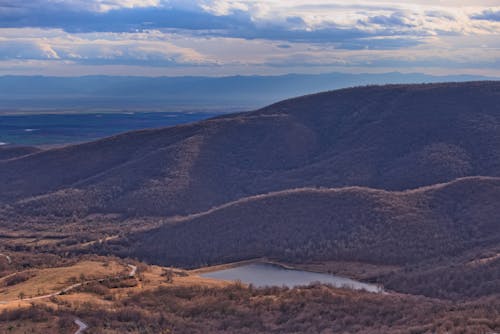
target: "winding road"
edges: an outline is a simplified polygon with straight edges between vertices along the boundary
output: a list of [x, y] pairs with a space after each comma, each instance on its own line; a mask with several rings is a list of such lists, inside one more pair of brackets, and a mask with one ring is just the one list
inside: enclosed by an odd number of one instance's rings
[[[61, 290], [50, 294], [39, 296], [21, 299], [21, 301], [31, 301], [45, 299], [54, 297], [59, 295], [64, 294], [74, 289], [92, 281], [85, 281], [87, 282], [77, 283], [67, 287]], [[75, 318], [74, 323], [78, 326], [78, 330], [73, 334], [82, 334], [90, 327], [85, 323], [81, 319]], [[135, 277], [137, 272], [137, 266], [130, 264], [126, 264], [131, 269], [127, 277], [131, 278]], [[0, 257], [7, 259], [8, 264], [12, 264], [12, 260], [10, 256], [5, 254], [0, 253]], [[14, 301], [0, 301], [0, 304], [7, 304]], [[18, 273], [13, 273], [5, 277], [16, 275]], [[103, 279], [99, 279], [101, 280], [96, 281], [103, 281]]]
[[[74, 289], [83, 285], [83, 284], [91, 282], [92, 281], [87, 281], [89, 282], [77, 283], [58, 291], [50, 294], [39, 296], [27, 298], [20, 299], [20, 301], [31, 301], [49, 298], [64, 294]], [[5, 303], [10, 303], [8, 302], [2, 302]], [[0, 304], [2, 303], [1, 301]]]
[[81, 320], [77, 318], [74, 321], [75, 324], [79, 327], [75, 334], [83, 334], [85, 330], [89, 328], [89, 326]]
[[[93, 282], [101, 282], [107, 280], [105, 279], [98, 279], [96, 280], [91, 280], [71, 285], [59, 291], [54, 292], [50, 294], [39, 296], [21, 299], [21, 301], [31, 301], [49, 298], [53, 297], [67, 293], [72, 290], [85, 284]], [[137, 266], [132, 265], [128, 263], [128, 268], [129, 266], [131, 270], [127, 276], [131, 278], [135, 277], [137, 270]], [[118, 276], [114, 278], [123, 278], [123, 276]], [[0, 300], [0, 304], [3, 303], [9, 303], [7, 302], [1, 302]]]
[[[32, 301], [50, 298], [66, 293], [76, 288], [88, 283], [98, 281], [104, 281], [104, 279], [100, 279], [98, 280], [93, 280], [74, 284], [67, 287], [59, 291], [50, 294], [39, 296], [21, 299], [21, 301]], [[86, 323], [81, 320], [82, 319], [75, 318], [74, 323], [79, 327], [75, 334], [82, 334], [90, 327]], [[131, 278], [135, 277], [137, 272], [137, 266], [130, 264], [126, 264], [130, 269], [130, 271], [126, 277]], [[0, 254], [0, 257], [5, 257], [10, 264], [12, 262], [10, 257], [8, 255]], [[12, 302], [16, 302], [20, 300], [16, 300], [14, 301], [0, 301], [0, 304], [8, 304]], [[116, 278], [122, 278], [125, 276], [119, 276]], [[18, 274], [14, 273], [8, 276]]]
[[[84, 322], [80, 319], [76, 318], [73, 322], [79, 327], [75, 334], [83, 334], [85, 330], [89, 328], [89, 326]], [[128, 265], [128, 266], [131, 270], [129, 274], [128, 273], [128, 277], [132, 278], [135, 277], [137, 270], [137, 266], [129, 264]], [[75, 288], [82, 285], [84, 283], [80, 283], [71, 286], [63, 290], [56, 294], [61, 294], [62, 292], [66, 292]]]
[[[10, 301], [0, 301], [0, 304], [7, 304], [12, 302], [23, 301], [31, 301], [45, 299], [54, 297], [60, 295], [64, 294], [76, 288], [88, 283], [95, 282], [101, 282], [107, 279], [98, 279], [96, 280], [91, 280], [71, 285], [61, 290], [45, 295], [14, 300]], [[135, 277], [137, 270], [137, 266], [129, 264], [127, 265], [131, 270], [126, 277], [132, 278]], [[124, 278], [124, 276], [118, 276], [114, 278]], [[14, 273], [7, 276], [11, 276], [18, 273]]]

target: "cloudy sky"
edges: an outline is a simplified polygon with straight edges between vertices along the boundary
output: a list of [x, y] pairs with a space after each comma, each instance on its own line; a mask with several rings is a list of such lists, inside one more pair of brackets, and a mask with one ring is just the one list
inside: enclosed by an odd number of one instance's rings
[[0, 74], [84, 75], [89, 74], [152, 75], [216, 75], [342, 72], [383, 72], [392, 71], [446, 74], [468, 73], [500, 76], [500, 0], [416, 0], [404, 3], [391, 0], [155, 0], [0, 0]]

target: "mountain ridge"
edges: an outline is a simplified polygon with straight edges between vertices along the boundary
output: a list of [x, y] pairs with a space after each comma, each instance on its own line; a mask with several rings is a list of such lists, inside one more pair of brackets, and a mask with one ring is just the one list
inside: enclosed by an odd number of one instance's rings
[[411, 189], [468, 176], [500, 176], [500, 110], [496, 107], [500, 102], [500, 81], [414, 85], [368, 86], [327, 92], [284, 101], [256, 111], [222, 116], [196, 123], [154, 130], [135, 131], [88, 143], [49, 150], [15, 159], [0, 161], [0, 182], [3, 186], [0, 201], [30, 213], [53, 213], [60, 215], [99, 213], [121, 213], [127, 215], [151, 215], [168, 216], [195, 213], [244, 197], [292, 188], [361, 186], [391, 190]]
[[500, 177], [468, 177], [442, 184], [404, 191], [389, 191], [357, 187], [334, 189], [295, 189], [241, 199], [201, 213], [183, 217], [173, 217], [160, 227], [144, 232], [132, 234], [127, 238], [104, 246], [106, 250], [125, 256], [137, 256], [150, 262], [167, 265], [198, 266], [244, 260], [264, 256], [287, 262], [342, 261], [357, 261], [378, 264], [395, 264], [400, 265], [425, 261], [444, 256], [457, 256], [478, 247], [484, 249], [497, 246], [500, 239], [497, 217], [500, 213], [496, 199], [500, 197]]
[[377, 194], [385, 194], [408, 195], [421, 192], [439, 190], [469, 181], [500, 181], [500, 177], [476, 176], [470, 176], [468, 177], [458, 178], [448, 182], [439, 183], [412, 189], [408, 189], [397, 191], [393, 191], [382, 189], [359, 186], [348, 186], [337, 188], [315, 188], [309, 187], [288, 189], [256, 195], [246, 197], [214, 207], [202, 212], [196, 213], [186, 216], [176, 216], [167, 218], [166, 222], [178, 222], [200, 217], [225, 209], [234, 205], [242, 204], [275, 196], [295, 194], [319, 193], [319, 194], [323, 193], [327, 194], [332, 193], [345, 193], [358, 191], [363, 192]]

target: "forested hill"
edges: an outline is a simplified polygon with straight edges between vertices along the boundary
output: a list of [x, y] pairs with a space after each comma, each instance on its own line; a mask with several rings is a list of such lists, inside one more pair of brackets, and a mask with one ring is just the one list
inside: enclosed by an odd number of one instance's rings
[[401, 265], [420, 262], [441, 256], [450, 257], [478, 247], [487, 248], [500, 244], [499, 216], [500, 178], [470, 177], [447, 183], [404, 192], [392, 192], [356, 187], [340, 189], [297, 189], [246, 198], [203, 213], [179, 219], [173, 224], [167, 224], [159, 228], [133, 236], [128, 240], [118, 242], [114, 250], [125, 255], [139, 256], [152, 262], [171, 265], [194, 266], [235, 261], [266, 256], [288, 262], [332, 261], [357, 261], [373, 263]]
[[436, 184], [468, 176], [500, 176], [500, 81], [437, 84], [372, 86], [333, 91], [284, 101], [256, 111], [229, 115], [191, 124], [160, 129], [131, 132], [89, 143], [48, 150], [37, 153], [0, 161], [0, 201], [21, 212], [33, 215], [85, 215], [91, 213], [118, 213], [137, 216], [159, 216], [184, 215], [199, 212], [245, 197], [276, 191], [306, 187], [334, 188], [348, 186], [360, 186], [390, 190], [401, 190]]

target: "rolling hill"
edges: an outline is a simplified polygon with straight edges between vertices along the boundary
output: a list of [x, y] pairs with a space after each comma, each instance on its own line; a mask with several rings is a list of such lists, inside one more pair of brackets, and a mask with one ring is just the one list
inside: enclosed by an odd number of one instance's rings
[[[23, 215], [85, 215], [93, 213], [117, 213], [130, 216], [168, 216], [193, 214], [243, 198], [266, 193], [306, 187], [332, 188], [358, 186], [397, 191], [431, 185], [469, 176], [500, 176], [500, 82], [439, 83], [438, 84], [371, 86], [339, 90], [287, 100], [256, 111], [229, 115], [191, 124], [160, 129], [131, 132], [89, 143], [48, 150], [0, 162], [0, 202]], [[370, 207], [373, 202], [361, 203]]]
[[129, 240], [116, 242], [115, 246], [125, 245], [125, 255], [138, 256], [151, 262], [171, 265], [192, 266], [229, 262], [262, 257], [268, 257], [289, 262], [332, 261], [356, 261], [380, 264], [406, 265], [444, 256], [449, 258], [475, 248], [486, 248], [500, 245], [500, 228], [498, 200], [500, 196], [500, 178], [471, 177], [456, 180], [451, 182], [402, 192], [391, 192], [358, 187], [350, 187], [338, 189], [296, 189], [245, 198], [202, 213], [176, 219], [160, 228], [132, 236]]
[[41, 151], [41, 149], [35, 147], [25, 146], [18, 146], [14, 147], [10, 146], [0, 146], [0, 160], [4, 160], [16, 158], [27, 155], [35, 153]]

